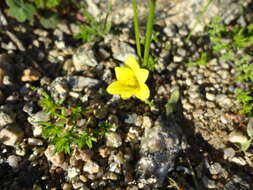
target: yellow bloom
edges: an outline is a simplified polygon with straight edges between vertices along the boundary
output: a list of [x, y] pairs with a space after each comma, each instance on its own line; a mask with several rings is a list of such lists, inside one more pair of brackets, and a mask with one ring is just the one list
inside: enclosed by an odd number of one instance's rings
[[140, 68], [139, 64], [134, 56], [129, 56], [125, 62], [125, 66], [123, 67], [116, 67], [115, 70], [117, 81], [114, 82], [107, 87], [107, 91], [109, 94], [113, 94], [120, 95], [122, 99], [127, 99], [131, 97], [131, 96], [135, 96], [141, 100], [144, 101], [148, 99], [150, 94], [149, 88], [148, 87], [145, 83], [148, 77], [149, 73], [149, 71], [145, 69]]

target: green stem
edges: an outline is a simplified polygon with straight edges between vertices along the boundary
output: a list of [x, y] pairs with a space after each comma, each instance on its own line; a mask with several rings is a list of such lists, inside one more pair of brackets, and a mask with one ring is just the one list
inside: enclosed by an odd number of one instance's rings
[[139, 59], [140, 62], [142, 58], [140, 44], [139, 30], [138, 15], [137, 3], [136, 0], [132, 0], [132, 4], [134, 13], [134, 28], [135, 36], [136, 44], [137, 52]]
[[153, 28], [154, 21], [155, 11], [156, 0], [149, 0], [149, 12], [147, 24], [146, 30], [145, 43], [144, 56], [144, 60], [143, 64], [144, 66], [148, 66], [149, 56], [150, 44], [151, 44]]

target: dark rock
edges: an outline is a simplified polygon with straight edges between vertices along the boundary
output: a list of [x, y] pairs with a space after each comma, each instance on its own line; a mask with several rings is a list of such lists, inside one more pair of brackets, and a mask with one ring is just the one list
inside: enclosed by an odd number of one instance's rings
[[149, 187], [162, 187], [163, 183], [166, 178], [168, 171], [174, 167], [174, 163], [175, 159], [182, 148], [181, 145], [181, 137], [179, 131], [180, 127], [177, 123], [173, 121], [173, 119], [168, 120], [161, 117], [155, 123], [154, 128], [146, 128], [144, 136], [141, 141], [141, 147], [140, 151], [141, 157], [138, 162], [136, 170], [139, 177], [139, 182]]

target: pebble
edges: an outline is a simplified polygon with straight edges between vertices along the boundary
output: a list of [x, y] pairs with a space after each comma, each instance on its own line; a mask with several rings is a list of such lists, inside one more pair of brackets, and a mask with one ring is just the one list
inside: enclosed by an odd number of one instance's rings
[[15, 155], [10, 155], [9, 157], [8, 155], [7, 161], [10, 167], [11, 166], [13, 168], [18, 168], [19, 164], [19, 163], [21, 160], [21, 158]]
[[177, 31], [177, 26], [172, 24], [173, 25], [166, 26], [163, 30], [164, 33], [169, 37], [173, 37]]
[[38, 146], [42, 146], [43, 145], [43, 141], [39, 139], [33, 138], [28, 138], [28, 143], [29, 145]]
[[72, 190], [73, 188], [71, 184], [65, 183], [64, 185], [63, 183], [62, 190]]
[[225, 149], [224, 150], [224, 157], [223, 155], [224, 159], [229, 159], [233, 157], [234, 157], [235, 153], [236, 153], [234, 149], [230, 147]]
[[84, 164], [83, 169], [83, 171], [88, 173], [91, 174], [98, 173], [100, 168], [98, 164], [92, 161], [88, 161]]
[[55, 149], [54, 145], [49, 145], [45, 151], [44, 153], [47, 159], [51, 162], [52, 162], [53, 165], [58, 167], [62, 166], [63, 163], [65, 158], [63, 153], [61, 152], [56, 152], [55, 154]]
[[113, 57], [118, 60], [123, 62], [128, 58], [126, 57], [132, 56], [136, 56], [135, 49], [127, 43], [125, 42], [120, 41], [117, 39], [115, 37], [111, 43], [111, 48], [113, 53]]
[[190, 98], [195, 99], [200, 97], [200, 94], [197, 92], [189, 92], [189, 94]]
[[4, 128], [0, 130], [0, 138], [3, 144], [10, 146], [14, 146], [20, 141], [21, 141], [24, 135], [24, 131], [18, 126], [14, 124], [10, 124], [8, 125]]
[[238, 131], [233, 131], [229, 134], [229, 138], [228, 136], [230, 142], [235, 143], [243, 144], [249, 141], [248, 140], [248, 139], [242, 132]]
[[204, 176], [202, 179], [202, 181], [205, 187], [209, 189], [212, 189], [217, 188], [217, 187], [214, 180], [209, 179], [207, 176]]
[[94, 44], [87, 43], [86, 44], [77, 49], [73, 56], [73, 63], [76, 70], [77, 71], [85, 71], [89, 68], [87, 67], [94, 67], [98, 65], [98, 61], [97, 63], [96, 58], [92, 49], [93, 45]]
[[182, 62], [183, 61], [183, 57], [179, 56], [174, 56], [173, 59], [174, 62]]
[[152, 122], [151, 118], [147, 116], [143, 116], [143, 120], [142, 125], [141, 127], [145, 129], [146, 128], [151, 128], [152, 126]]
[[133, 114], [128, 114], [126, 119], [124, 121], [125, 123], [130, 124], [135, 124], [136, 121], [138, 116], [136, 113], [131, 113]]
[[21, 81], [26, 82], [31, 82], [38, 81], [40, 79], [41, 75], [39, 72], [33, 69], [25, 69], [23, 72], [23, 74], [21, 78]]
[[28, 118], [28, 122], [33, 125], [37, 126], [40, 121], [46, 122], [50, 120], [50, 118], [49, 114], [48, 114], [43, 111], [40, 111], [38, 112], [33, 115], [29, 117]]
[[0, 129], [4, 127], [5, 125], [9, 124], [14, 123], [15, 119], [14, 121], [14, 118], [13, 118], [8, 114], [2, 111], [0, 111]]
[[110, 153], [110, 149], [106, 148], [100, 148], [99, 151], [100, 156], [103, 158], [104, 158], [108, 157]]
[[71, 168], [69, 167], [67, 171], [67, 175], [69, 179], [72, 179], [79, 175], [79, 170], [76, 168]]
[[106, 146], [116, 148], [120, 147], [122, 144], [122, 140], [120, 135], [114, 132], [108, 132], [110, 133], [106, 134]]
[[107, 172], [109, 173], [105, 173], [102, 178], [105, 180], [113, 180], [114, 181], [118, 179], [118, 178], [117, 174], [116, 174], [112, 172]]
[[100, 82], [99, 80], [88, 77], [78, 76], [68, 76], [70, 77], [66, 77], [67, 82], [71, 89], [74, 91], [80, 92], [81, 91], [86, 87], [90, 88], [95, 86], [99, 84]]
[[224, 94], [220, 94], [216, 96], [216, 101], [218, 104], [220, 106], [225, 109], [227, 109], [233, 106], [232, 100], [225, 95]]
[[210, 93], [206, 93], [206, 99], [210, 101], [215, 101], [215, 95]]
[[248, 163], [241, 157], [234, 157], [230, 159], [230, 161], [240, 165], [243, 166], [244, 166]]
[[216, 175], [220, 173], [222, 168], [220, 164], [216, 162], [217, 163], [215, 163], [211, 165], [210, 164], [209, 170], [212, 175]]
[[81, 174], [79, 178], [82, 182], [86, 183], [88, 180], [88, 178], [86, 176], [82, 175]]

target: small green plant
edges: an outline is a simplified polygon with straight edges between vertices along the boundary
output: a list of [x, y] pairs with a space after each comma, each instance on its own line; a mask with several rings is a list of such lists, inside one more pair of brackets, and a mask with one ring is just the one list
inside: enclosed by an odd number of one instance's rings
[[236, 92], [236, 96], [238, 100], [241, 104], [242, 105], [241, 114], [246, 114], [244, 115], [252, 116], [253, 114], [253, 96], [249, 93], [251, 92], [244, 91], [241, 89], [237, 89]]
[[152, 39], [152, 35], [154, 40], [156, 37], [153, 32], [154, 19], [155, 15], [156, 0], [149, 0], [149, 12], [147, 21], [145, 38], [144, 49], [144, 54], [142, 57], [140, 38], [139, 26], [138, 15], [137, 0], [132, 0], [132, 3], [134, 15], [134, 28], [136, 45], [137, 53], [139, 60], [142, 64], [145, 67], [152, 71], [153, 69], [154, 71], [155, 63], [154, 59], [151, 55], [150, 57], [150, 47]]
[[[238, 26], [228, 27], [222, 24], [220, 16], [217, 16], [213, 18], [211, 23], [208, 27], [208, 31], [210, 40], [212, 45], [212, 49], [210, 50], [213, 52], [209, 55], [216, 57], [221, 60], [228, 62], [233, 63], [237, 72], [237, 80], [241, 82], [253, 82], [253, 64], [251, 63], [252, 57], [250, 50], [253, 46], [253, 24], [248, 25], [244, 27]], [[236, 91], [236, 96], [240, 103], [241, 103], [242, 107], [241, 113], [249, 116], [253, 116], [252, 92], [243, 91], [241, 88]], [[208, 55], [206, 52], [203, 52], [199, 60], [195, 62], [191, 62], [186, 65], [190, 66], [194, 66], [205, 65], [209, 62], [207, 61]]]
[[55, 28], [58, 23], [58, 11], [56, 8], [60, 5], [61, 1], [62, 0], [32, 0], [34, 1], [26, 0], [6, 0], [6, 3], [9, 8], [8, 12], [10, 16], [12, 16], [18, 20], [20, 22], [24, 22], [27, 20], [33, 19], [35, 15], [39, 18], [41, 24], [46, 28]]
[[101, 19], [97, 21], [97, 19], [92, 16], [89, 12], [85, 11], [84, 14], [84, 18], [85, 18], [87, 23], [84, 25], [80, 25], [80, 31], [75, 37], [79, 39], [82, 39], [83, 43], [89, 42], [92, 41], [99, 39], [102, 39], [110, 32], [111, 28], [111, 23], [108, 19], [109, 17], [109, 13], [107, 13], [104, 19]]
[[55, 151], [58, 152], [71, 153], [71, 146], [76, 146], [80, 148], [86, 147], [91, 148], [93, 147], [93, 143], [100, 139], [107, 133], [109, 129], [113, 127], [108, 121], [101, 121], [95, 129], [95, 127], [91, 127], [86, 123], [80, 125], [80, 124], [77, 122], [86, 117], [88, 110], [85, 109], [80, 105], [69, 106], [66, 108], [63, 103], [64, 102], [56, 103], [54, 101], [46, 92], [42, 91], [41, 93], [41, 98], [39, 104], [43, 109], [46, 113], [50, 115], [50, 121], [46, 122], [42, 121], [38, 122], [42, 127], [42, 134], [44, 138], [48, 139], [49, 143], [55, 145]]
[[190, 62], [186, 65], [189, 66], [201, 66], [209, 64], [208, 63], [208, 59], [207, 61], [208, 55], [206, 52], [202, 52], [200, 57], [197, 61], [193, 62]]

